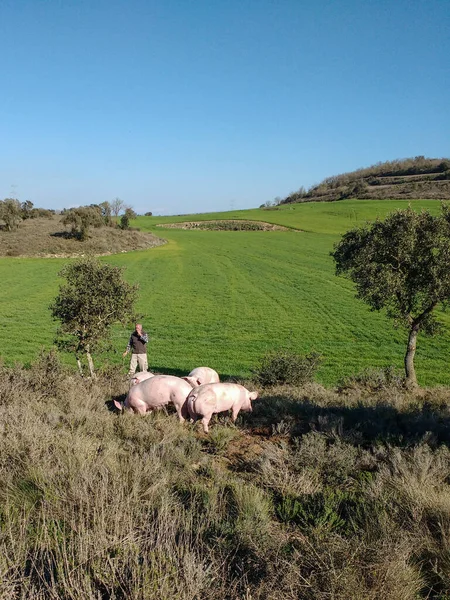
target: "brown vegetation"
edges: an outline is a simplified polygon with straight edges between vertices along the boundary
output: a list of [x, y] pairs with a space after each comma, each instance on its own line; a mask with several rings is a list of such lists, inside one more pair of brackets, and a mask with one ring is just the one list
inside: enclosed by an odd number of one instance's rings
[[54, 354], [44, 355], [29, 369], [0, 367], [0, 574], [0, 597], [32, 600], [52, 598], [65, 599], [257, 600], [395, 600], [442, 599], [450, 595], [450, 434], [449, 389], [434, 389], [412, 394], [381, 377], [375, 388], [364, 384], [378, 380], [374, 376], [347, 381], [341, 393], [311, 383], [300, 387], [281, 386], [264, 389], [251, 414], [241, 415], [235, 428], [226, 417], [218, 418], [207, 437], [190, 424], [180, 425], [175, 414], [119, 415], [111, 411], [111, 399], [125, 396], [127, 383], [118, 372], [108, 371], [94, 382], [64, 370]]
[[142, 232], [135, 230], [124, 230], [107, 226], [90, 229], [86, 240], [79, 240], [66, 230], [59, 215], [55, 215], [45, 218], [37, 218], [24, 220], [17, 229], [10, 231], [0, 231], [0, 256], [26, 256], [57, 257], [78, 256], [87, 254], [104, 255], [147, 248], [164, 244], [163, 240], [147, 232]]
[[163, 224], [157, 225], [158, 227], [184, 229], [196, 229], [216, 231], [272, 231], [276, 230], [287, 231], [290, 229], [283, 226], [272, 224], [265, 222], [238, 220], [215, 220], [213, 221], [193, 221], [177, 223]]
[[361, 199], [412, 199], [416, 198], [439, 199], [450, 199], [450, 159], [432, 159], [419, 156], [413, 158], [384, 162], [352, 172], [326, 178], [320, 184], [312, 186], [308, 191], [302, 188], [281, 200], [279, 204], [315, 201], [332, 201], [355, 197]]

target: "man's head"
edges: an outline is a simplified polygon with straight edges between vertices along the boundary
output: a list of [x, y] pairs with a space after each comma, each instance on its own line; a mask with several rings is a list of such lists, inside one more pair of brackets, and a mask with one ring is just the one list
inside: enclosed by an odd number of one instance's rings
[[135, 325], [136, 331], [137, 333], [141, 333], [142, 331], [142, 324], [140, 323], [136, 323]]

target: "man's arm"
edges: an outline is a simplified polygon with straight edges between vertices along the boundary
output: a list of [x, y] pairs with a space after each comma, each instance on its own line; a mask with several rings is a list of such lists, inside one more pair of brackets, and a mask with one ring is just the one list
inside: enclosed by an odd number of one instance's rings
[[123, 354], [124, 357], [130, 350], [132, 345], [132, 337], [131, 335], [126, 349], [124, 353]]
[[142, 334], [139, 336], [141, 340], [145, 343], [148, 343], [149, 337], [147, 333], [143, 331], [142, 330]]

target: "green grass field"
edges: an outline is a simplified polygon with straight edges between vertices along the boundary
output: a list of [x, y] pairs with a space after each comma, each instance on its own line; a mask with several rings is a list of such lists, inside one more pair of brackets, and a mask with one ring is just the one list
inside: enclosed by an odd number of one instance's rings
[[[395, 366], [402, 369], [407, 334], [394, 328], [383, 314], [371, 313], [363, 302], [355, 299], [352, 282], [334, 276], [334, 264], [329, 254], [342, 232], [408, 204], [401, 201], [342, 201], [335, 203], [313, 203], [284, 206], [277, 210], [252, 210], [170, 217], [140, 217], [134, 224], [145, 230], [151, 230], [168, 240], [168, 244], [157, 248], [112, 256], [104, 259], [113, 264], [126, 267], [125, 275], [128, 281], [140, 283], [139, 309], [143, 315], [143, 324], [152, 337], [149, 347], [149, 367], [160, 372], [186, 373], [195, 366], [206, 365], [213, 367], [223, 376], [246, 377], [265, 351], [285, 347], [303, 353], [314, 349], [325, 357], [317, 379], [328, 385], [365, 367]], [[56, 274], [68, 260], [1, 258], [0, 262], [1, 292], [0, 354], [7, 364], [32, 361], [42, 347], [50, 348], [58, 324], [52, 322], [48, 308], [61, 282]], [[416, 361], [419, 382], [424, 385], [449, 384], [450, 317], [442, 312], [439, 316], [447, 325], [444, 335], [438, 338], [419, 337]], [[188, 231], [156, 227], [174, 221], [205, 220], [212, 218], [236, 218], [266, 221], [292, 228], [289, 232], [240, 232]], [[115, 352], [95, 361], [98, 365], [107, 360], [120, 366], [130, 330], [115, 329], [113, 336]], [[413, 207], [439, 213], [439, 201], [410, 201]]]

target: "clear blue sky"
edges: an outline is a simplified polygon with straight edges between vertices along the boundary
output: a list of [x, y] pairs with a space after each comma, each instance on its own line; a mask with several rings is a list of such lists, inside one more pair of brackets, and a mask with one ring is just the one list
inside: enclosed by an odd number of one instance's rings
[[326, 177], [383, 161], [420, 155], [439, 157], [450, 156], [450, 4], [446, 0], [33, 0], [0, 0], [0, 84], [0, 198], [13, 195], [42, 207], [61, 208], [121, 198], [139, 213], [170, 214], [249, 208], [318, 182]]

